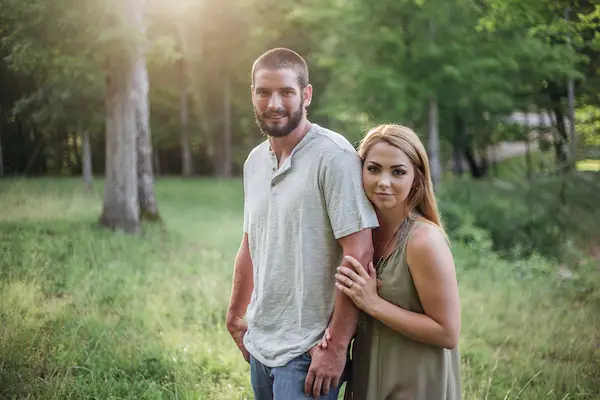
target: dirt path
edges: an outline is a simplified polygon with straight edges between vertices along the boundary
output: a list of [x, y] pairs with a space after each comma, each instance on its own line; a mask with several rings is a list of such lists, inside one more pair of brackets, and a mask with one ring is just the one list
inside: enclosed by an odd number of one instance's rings
[[[488, 147], [488, 156], [490, 160], [494, 160], [498, 162], [503, 160], [520, 156], [524, 155], [527, 151], [527, 146], [526, 142], [522, 141], [516, 141], [514, 142], [502, 142], [494, 146]], [[533, 141], [529, 143], [531, 151], [535, 151], [539, 148], [537, 142]]]

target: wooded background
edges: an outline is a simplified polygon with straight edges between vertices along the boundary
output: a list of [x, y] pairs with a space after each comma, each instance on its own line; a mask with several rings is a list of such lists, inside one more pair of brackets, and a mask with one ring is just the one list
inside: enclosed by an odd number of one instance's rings
[[600, 6], [591, 1], [509, 0], [331, 0], [272, 1], [238, 0], [181, 0], [173, 3], [156, 0], [0, 0], [0, 176], [83, 175], [89, 186], [94, 174], [106, 177], [104, 224], [115, 227], [115, 219], [131, 221], [122, 226], [133, 231], [139, 216], [159, 217], [151, 187], [155, 175], [206, 175], [222, 177], [238, 175], [248, 151], [263, 138], [255, 125], [250, 96], [250, 70], [253, 61], [264, 51], [277, 45], [292, 48], [306, 58], [315, 91], [308, 118], [344, 134], [355, 144], [367, 129], [383, 121], [410, 125], [426, 142], [436, 185], [447, 171], [480, 179], [493, 172], [495, 144], [520, 142], [526, 147], [529, 177], [537, 174], [529, 148], [553, 153], [552, 174], [574, 171], [577, 160], [598, 157], [600, 117]]

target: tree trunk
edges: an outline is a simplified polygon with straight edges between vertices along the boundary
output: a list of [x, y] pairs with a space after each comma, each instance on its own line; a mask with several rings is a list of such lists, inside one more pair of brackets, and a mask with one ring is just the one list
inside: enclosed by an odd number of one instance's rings
[[182, 170], [182, 176], [189, 177], [193, 175], [193, 168], [188, 126], [189, 114], [187, 84], [185, 67], [185, 63], [182, 59], [180, 62], [180, 124], [181, 134]]
[[525, 155], [526, 161], [526, 176], [529, 181], [531, 181], [533, 176], [533, 167], [531, 151], [531, 144], [530, 139], [531, 129], [529, 121], [529, 111], [525, 109], [524, 116], [525, 137], [526, 151]]
[[67, 135], [67, 148], [68, 172], [71, 173], [76, 170], [82, 167], [83, 156], [81, 150], [78, 145], [78, 141], [80, 137], [80, 132], [76, 131], [72, 133], [70, 129]]
[[487, 173], [489, 165], [486, 153], [488, 152], [484, 150], [480, 153], [482, 153], [481, 161], [478, 161], [473, 142], [473, 138], [467, 129], [467, 125], [461, 115], [457, 113], [454, 121], [455, 129], [460, 135], [463, 154], [472, 177], [476, 179], [483, 178]]
[[577, 162], [577, 139], [575, 129], [575, 108], [574, 87], [573, 78], [570, 78], [568, 84], [568, 92], [569, 116], [568, 120], [569, 126], [568, 125], [569, 133], [569, 166], [571, 170], [575, 170]]
[[156, 176], [160, 175], [161, 174], [161, 170], [160, 157], [157, 150], [153, 152], [154, 166], [154, 171]]
[[[577, 141], [575, 129], [575, 104], [574, 81], [573, 77], [569, 77], [567, 83], [568, 110], [569, 118], [569, 142], [570, 148], [569, 167], [574, 171], [576, 170], [577, 158]], [[565, 7], [565, 18], [568, 22], [570, 18], [570, 6]], [[569, 34], [567, 31], [567, 42], [571, 47], [571, 39]]]
[[78, 132], [82, 138], [82, 148], [83, 152], [82, 161], [82, 173], [85, 187], [88, 192], [92, 192], [92, 184], [93, 180], [92, 167], [92, 156], [89, 133], [86, 129], [82, 133], [81, 124], [79, 124]]
[[231, 82], [229, 77], [225, 79], [224, 102], [224, 117], [223, 146], [222, 170], [221, 176], [226, 177], [231, 177], [232, 171], [232, 135], [231, 128], [232, 124], [231, 119]]
[[441, 167], [439, 155], [438, 109], [437, 99], [435, 97], [430, 100], [429, 105], [428, 122], [429, 126], [428, 149], [428, 155], [430, 163], [432, 181], [435, 188], [438, 187], [441, 180]]
[[482, 158], [481, 163], [478, 163], [471, 144], [470, 144], [465, 147], [464, 154], [471, 173], [471, 176], [476, 179], [480, 179], [480, 178], [484, 177], [487, 172], [488, 164], [485, 158]]
[[556, 160], [558, 169], [560, 173], [568, 171], [569, 169], [568, 157], [566, 149], [566, 145], [568, 141], [564, 118], [564, 114], [560, 108], [560, 106], [556, 106], [553, 111], [555, 115], [556, 120], [555, 121], [558, 134], [559, 135], [555, 135], [555, 140], [554, 140]]
[[458, 122], [458, 118], [455, 118], [454, 134], [453, 139], [453, 152], [452, 156], [453, 162], [453, 170], [454, 174], [458, 176], [462, 176], [463, 172], [463, 158], [462, 156], [464, 139], [463, 137], [464, 131]]
[[106, 121], [106, 156], [104, 202], [102, 213], [99, 220], [99, 224], [110, 229], [131, 233], [139, 233], [139, 214], [137, 176], [137, 138], [135, 105], [131, 98], [134, 75], [136, 63], [135, 58], [111, 56], [107, 62]]
[[557, 170], [559, 174], [569, 171], [569, 163], [567, 151], [568, 137], [564, 121], [564, 114], [562, 108], [562, 101], [563, 93], [555, 82], [550, 82], [548, 85], [548, 92], [552, 105], [548, 110], [551, 117], [551, 121], [553, 120], [552, 115], [553, 113], [554, 119], [553, 123], [557, 130], [553, 130], [554, 136], [554, 144]]
[[4, 177], [4, 167], [3, 156], [2, 143], [2, 139], [1, 137], [2, 135], [0, 131], [0, 178]]
[[138, 196], [141, 219], [153, 221], [160, 220], [155, 197], [152, 149], [151, 135], [149, 123], [149, 102], [148, 98], [149, 86], [149, 81], [145, 57], [142, 56], [137, 60], [135, 68], [133, 83], [133, 92], [137, 138], [137, 150]]
[[[428, 119], [429, 128], [428, 143], [428, 156], [430, 163], [431, 175], [434, 187], [434, 188], [438, 188], [441, 180], [441, 167], [439, 151], [439, 137], [438, 106], [437, 99], [434, 93], [429, 102]], [[431, 43], [435, 41], [436, 27], [434, 21], [430, 20], [429, 26]]]
[[[202, 135], [212, 131], [211, 127], [209, 123], [209, 118], [204, 118], [204, 112], [201, 106], [204, 103], [201, 94], [201, 89], [200, 78], [197, 72], [202, 69], [195, 65], [191, 64], [192, 57], [189, 43], [187, 40], [188, 35], [183, 22], [176, 24], [178, 38], [181, 51], [187, 62], [186, 67], [186, 76], [189, 80], [188, 88], [191, 89], [191, 93], [188, 93], [192, 100], [193, 110], [197, 120], [197, 125], [199, 128]], [[194, 53], [201, 52], [202, 42], [195, 41], [191, 47]], [[193, 159], [192, 161], [192, 173], [193, 171]]]

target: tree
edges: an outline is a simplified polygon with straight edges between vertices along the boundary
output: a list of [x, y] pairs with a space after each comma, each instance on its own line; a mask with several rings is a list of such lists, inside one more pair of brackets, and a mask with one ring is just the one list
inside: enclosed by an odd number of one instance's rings
[[[552, 112], [555, 123], [555, 132], [554, 145], [558, 170], [563, 173], [573, 169], [576, 156], [575, 146], [574, 115], [575, 101], [574, 92], [579, 81], [580, 98], [599, 99], [594, 84], [583, 85], [583, 80], [586, 76], [594, 82], [598, 81], [599, 76], [598, 72], [599, 58], [597, 29], [600, 25], [600, 5], [586, 0], [575, 2], [565, 0], [559, 1], [544, 0], [533, 2], [521, 0], [495, 0], [490, 2], [488, 12], [482, 20], [482, 25], [489, 31], [505, 30], [521, 32], [547, 46], [546, 60], [536, 59], [535, 69], [540, 83], [535, 89], [533, 97], [538, 106]], [[571, 157], [567, 148], [571, 145]]]
[[137, 180], [139, 205], [141, 218], [153, 221], [160, 220], [154, 192], [154, 180], [152, 146], [150, 125], [149, 108], [149, 80], [145, 55], [148, 46], [144, 44], [146, 36], [146, 28], [143, 19], [143, 10], [144, 0], [134, 0], [135, 12], [135, 24], [141, 33], [143, 39], [141, 40], [140, 51], [135, 62], [135, 69], [132, 88], [133, 94], [132, 99], [135, 104], [135, 118], [137, 161]]
[[[380, 122], [396, 122], [413, 127], [427, 145], [435, 181], [451, 158], [458, 173], [464, 165], [474, 178], [486, 175], [486, 148], [501, 140], [523, 140], [523, 132], [515, 134], [501, 125], [504, 118], [517, 110], [536, 108], [550, 110], [559, 125], [553, 145], [558, 160], [565, 159], [569, 125], [567, 116], [568, 78], [574, 79], [575, 107], [587, 104], [600, 105], [597, 92], [599, 52], [595, 49], [598, 7], [585, 0], [572, 5], [569, 22], [564, 19], [566, 0], [531, 2], [520, 0], [383, 0], [375, 4], [366, 0], [232, 1], [225, 6], [216, 0], [182, 0], [172, 4], [151, 0], [143, 7], [148, 33], [136, 33], [129, 14], [115, 12], [123, 6], [118, 0], [53, 0], [0, 0], [0, 30], [10, 76], [32, 82], [31, 86], [1, 91], [6, 126], [1, 137], [6, 168], [17, 171], [79, 173], [87, 170], [85, 132], [89, 133], [94, 172], [102, 175], [106, 155], [98, 151], [106, 144], [99, 132], [105, 127], [105, 60], [120, 48], [127, 52], [134, 41], [142, 47], [136, 50], [146, 61], [146, 71], [134, 75], [134, 97], [141, 99], [148, 87], [148, 102], [139, 99], [136, 129], [149, 134], [137, 136], [138, 162], [138, 203], [144, 208], [143, 182], [153, 181], [150, 159], [166, 173], [229, 175], [239, 173], [248, 149], [263, 139], [255, 126], [248, 90], [250, 68], [254, 59], [268, 47], [289, 46], [304, 56], [309, 64], [315, 95], [309, 110], [311, 120], [336, 129], [356, 143], [365, 130]], [[6, 93], [17, 93], [17, 105]], [[143, 123], [147, 109], [152, 122]]]
[[[139, 229], [139, 215], [140, 217], [137, 172], [138, 156], [137, 149], [136, 104], [132, 100], [133, 86], [136, 72], [136, 54], [121, 53], [112, 56], [107, 60], [106, 71], [107, 86], [106, 101], [106, 161], [104, 199], [103, 207], [99, 222], [103, 226], [116, 230], [121, 230], [128, 233], [137, 233]], [[128, 4], [133, 15], [135, 11], [132, 1]]]
[[[15, 113], [35, 111], [33, 122], [44, 123], [61, 131], [77, 129], [79, 136], [88, 131], [99, 110], [82, 110], [82, 105], [94, 105], [101, 96], [105, 96], [106, 155], [104, 207], [99, 219], [100, 225], [127, 232], [139, 232], [140, 207], [144, 217], [159, 219], [154, 197], [148, 99], [148, 79], [144, 55], [146, 49], [143, 16], [145, 3], [141, 0], [96, 2], [88, 1], [59, 0], [49, 3], [38, 0], [23, 2], [3, 0], [3, 22], [15, 29], [7, 30], [3, 43], [9, 51], [9, 64], [13, 70], [31, 75], [38, 84], [37, 88], [23, 96], [15, 107]], [[91, 161], [85, 159], [83, 170], [89, 174]], [[106, 79], [105, 87], [100, 86], [103, 66]], [[83, 139], [85, 155], [88, 141]]]
[[117, 12], [121, 12], [125, 24], [122, 28], [130, 35], [131, 41], [122, 41], [119, 46], [108, 55], [106, 65], [107, 87], [106, 107], [107, 111], [106, 146], [106, 178], [103, 210], [99, 222], [102, 226], [131, 233], [138, 233], [140, 216], [152, 220], [159, 219], [153, 187], [152, 147], [150, 137], [148, 96], [149, 86], [145, 57], [146, 47], [144, 43], [146, 31], [143, 18], [145, 0], [127, 0]]

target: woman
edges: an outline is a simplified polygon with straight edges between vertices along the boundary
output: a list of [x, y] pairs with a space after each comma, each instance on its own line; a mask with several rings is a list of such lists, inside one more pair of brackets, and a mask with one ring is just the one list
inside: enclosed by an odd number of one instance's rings
[[[353, 347], [352, 374], [346, 388], [346, 399], [361, 400], [452, 400], [461, 398], [459, 353], [457, 347], [461, 322], [458, 289], [453, 259], [437, 210], [426, 151], [417, 135], [408, 128], [398, 125], [386, 124], [374, 128], [365, 136], [358, 150], [363, 162], [363, 182], [364, 188], [378, 215], [380, 226], [373, 234], [375, 267], [372, 263], [365, 267], [352, 258], [347, 258], [356, 271], [340, 266], [336, 275], [336, 287], [350, 297], [361, 311], [358, 330]], [[327, 346], [328, 330], [321, 346]]]

